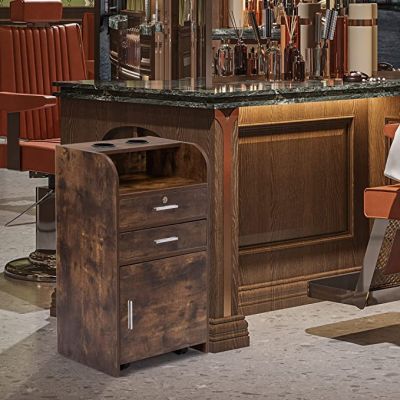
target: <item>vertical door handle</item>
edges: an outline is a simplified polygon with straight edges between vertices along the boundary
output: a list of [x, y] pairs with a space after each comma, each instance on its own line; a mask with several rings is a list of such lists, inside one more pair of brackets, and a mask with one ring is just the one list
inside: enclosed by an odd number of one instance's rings
[[128, 330], [133, 330], [133, 302], [132, 300], [128, 300]]

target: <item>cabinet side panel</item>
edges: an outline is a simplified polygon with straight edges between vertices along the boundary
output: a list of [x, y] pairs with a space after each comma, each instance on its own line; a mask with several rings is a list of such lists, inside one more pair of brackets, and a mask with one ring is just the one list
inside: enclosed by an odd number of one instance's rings
[[117, 226], [117, 194], [118, 186], [116, 172], [108, 158], [94, 153], [87, 153], [59, 147], [57, 151], [56, 169], [57, 173], [56, 196], [57, 224], [57, 298], [58, 352], [77, 361], [114, 375], [119, 374], [118, 335], [118, 313]]

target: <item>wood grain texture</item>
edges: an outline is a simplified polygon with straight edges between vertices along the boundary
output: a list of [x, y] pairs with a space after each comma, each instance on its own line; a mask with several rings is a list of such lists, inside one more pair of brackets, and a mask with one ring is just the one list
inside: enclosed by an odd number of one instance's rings
[[[356, 271], [361, 264], [368, 237], [368, 221], [362, 216], [364, 187], [384, 184], [383, 170], [389, 144], [382, 134], [385, 120], [399, 118], [398, 97], [330, 102], [241, 108], [237, 117], [207, 110], [173, 108], [63, 99], [62, 111], [63, 141], [99, 140], [112, 128], [118, 136], [118, 126], [124, 126], [127, 136], [147, 131], [163, 137], [197, 143], [209, 157], [210, 171], [211, 227], [210, 246], [210, 318], [217, 320], [227, 316], [226, 288], [228, 281], [231, 285], [231, 315], [248, 314], [303, 304], [308, 301], [306, 294], [306, 282], [312, 278]], [[230, 237], [232, 248], [239, 247], [239, 262], [235, 261], [237, 252], [232, 251], [230, 260], [231, 276], [226, 274], [227, 260], [224, 254], [228, 229], [233, 233]], [[227, 216], [225, 199], [228, 193], [232, 199]], [[235, 241], [235, 229], [240, 231], [241, 247]], [[266, 125], [270, 128], [265, 136], [262, 131]], [[230, 189], [223, 186], [229, 177]], [[211, 339], [222, 322], [210, 334]], [[239, 139], [237, 124], [241, 134]]]
[[[133, 231], [120, 234], [119, 245], [119, 259], [120, 265], [124, 265], [144, 260], [164, 258], [186, 253], [194, 252], [205, 249], [207, 244], [207, 225], [206, 220], [196, 221], [159, 227]], [[157, 244], [156, 240], [168, 240], [173, 238], [173, 241]]]
[[[76, 150], [68, 150], [58, 147], [56, 169], [57, 173], [56, 188], [57, 234], [57, 313], [58, 351], [63, 355], [112, 375], [119, 375], [119, 360], [118, 313], [110, 310], [117, 310], [119, 306], [117, 286], [118, 274], [117, 263], [118, 213], [117, 209], [118, 189], [118, 177], [112, 163], [108, 158], [91, 153], [83, 153]], [[91, 171], [91, 174], [77, 174], [77, 171]], [[94, 171], [98, 171], [100, 175], [94, 177]]]
[[[139, 229], [132, 225], [130, 231], [121, 233], [119, 212], [120, 198], [133, 199], [139, 193], [151, 194], [154, 187], [151, 183], [155, 163], [141, 162], [152, 157], [150, 151], [160, 152], [159, 143], [140, 157], [131, 157], [133, 148], [127, 149], [124, 160], [118, 148], [118, 141], [113, 141], [113, 151], [97, 150], [85, 143], [57, 148], [57, 210], [58, 238], [57, 247], [59, 268], [57, 309], [58, 319], [58, 349], [61, 354], [114, 376], [119, 376], [121, 365], [130, 362], [190, 346], [196, 346], [204, 351], [208, 351], [208, 223], [209, 209], [208, 205], [206, 160], [199, 158], [200, 149], [192, 145], [193, 161], [188, 145], [183, 145], [187, 162], [192, 165], [199, 161], [195, 177], [179, 179], [164, 178], [176, 192], [177, 198], [181, 199], [179, 191], [188, 191], [183, 187], [176, 187], [176, 182], [192, 184], [204, 176], [205, 182], [197, 182], [196, 187], [202, 190], [204, 203], [202, 219], [176, 224], [165, 221], [166, 225]], [[143, 182], [139, 180], [136, 187], [132, 182], [122, 195], [119, 185], [121, 176], [137, 168], [147, 176], [146, 183], [149, 189], [143, 192], [137, 191], [139, 185], [143, 189]], [[157, 163], [167, 163], [164, 171], [173, 174], [182, 170], [183, 159], [176, 150], [176, 158], [170, 170], [169, 157], [156, 156]], [[177, 241], [157, 243], [157, 239], [164, 239], [176, 235]], [[171, 151], [166, 142], [166, 154]], [[187, 210], [187, 215], [193, 215], [193, 211]], [[159, 182], [160, 177], [156, 175], [154, 179]], [[138, 154], [143, 152], [138, 146]], [[82, 175], [76, 171], [86, 171]]]
[[[224, 135], [234, 135], [231, 148], [233, 169], [231, 167], [232, 178], [237, 186], [237, 163], [233, 160], [237, 159], [237, 114], [233, 115], [233, 125], [234, 131], [224, 131], [216, 120], [215, 112], [211, 110], [178, 108], [155, 106], [145, 106], [123, 103], [113, 103], [67, 99], [62, 99], [62, 143], [75, 143], [99, 140], [106, 136], [108, 140], [115, 136], [120, 136], [130, 137], [144, 132], [166, 138], [195, 143], [199, 146], [208, 158], [209, 166], [209, 175], [210, 223], [209, 248], [210, 288], [209, 294], [210, 308], [210, 318], [220, 319], [224, 317], [225, 294], [224, 277], [224, 198], [222, 189], [225, 175], [224, 164]], [[232, 316], [237, 315], [238, 303], [238, 268], [233, 277], [229, 303], [232, 304]], [[230, 227], [238, 232], [237, 217], [230, 217]], [[233, 199], [237, 198], [237, 190], [233, 190]], [[211, 338], [219, 327], [210, 332]], [[237, 212], [237, 205], [236, 209], [229, 206], [230, 210]], [[233, 259], [232, 264], [237, 266], [238, 262]], [[230, 257], [238, 254], [236, 250]], [[185, 160], [184, 154], [181, 159]], [[221, 344], [219, 348], [225, 346]]]
[[239, 218], [241, 247], [268, 246], [274, 245], [295, 244], [300, 241], [324, 238], [341, 238], [345, 235], [350, 238], [353, 234], [353, 209], [352, 204], [354, 179], [353, 158], [353, 138], [352, 119], [344, 118], [336, 128], [333, 121], [328, 119], [326, 130], [322, 131], [323, 120], [319, 121], [321, 125], [318, 131], [318, 124], [301, 121], [290, 127], [298, 132], [291, 133], [287, 123], [256, 126], [252, 135], [246, 127], [241, 128], [239, 149], [240, 179], [244, 182], [256, 181], [256, 185], [244, 184], [239, 186], [239, 194], [241, 207]]
[[[129, 266], [121, 267], [120, 296], [121, 317], [120, 321], [121, 341], [121, 362], [124, 363], [138, 360], [178, 349], [200, 344], [207, 342], [207, 252], [202, 252]], [[133, 301], [133, 329], [128, 329], [128, 300]]]
[[[137, 193], [133, 196], [129, 195], [120, 198], [120, 229], [124, 231], [135, 228], [139, 229], [152, 226], [153, 227], [162, 225], [173, 224], [192, 220], [205, 219], [208, 213], [207, 207], [208, 199], [207, 184], [190, 184], [183, 187], [159, 190], [154, 190], [149, 193], [147, 192]], [[178, 208], [164, 209], [159, 209], [163, 207], [176, 207]]]
[[[307, 281], [317, 277], [357, 271], [361, 265], [368, 238], [369, 224], [363, 214], [363, 190], [374, 182], [378, 174], [382, 183], [383, 161], [385, 157], [383, 130], [385, 115], [398, 115], [392, 111], [398, 99], [393, 98], [245, 108], [240, 109], [239, 122], [240, 140], [239, 144], [240, 164], [239, 172], [240, 258], [240, 311], [246, 314], [256, 313], [303, 304], [311, 301], [306, 296]], [[377, 105], [384, 100], [384, 106]]]

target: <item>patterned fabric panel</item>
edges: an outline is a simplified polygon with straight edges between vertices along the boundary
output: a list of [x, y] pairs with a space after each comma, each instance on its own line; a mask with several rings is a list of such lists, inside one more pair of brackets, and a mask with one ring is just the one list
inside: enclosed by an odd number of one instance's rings
[[[85, 79], [86, 74], [80, 27], [76, 24], [38, 28], [16, 27], [0, 27], [0, 91], [37, 94], [52, 94], [55, 90], [51, 82], [58, 81], [80, 80]], [[59, 106], [48, 109], [21, 113], [21, 138], [32, 140], [55, 138], [60, 136]], [[0, 136], [6, 136], [6, 115], [0, 115]]]

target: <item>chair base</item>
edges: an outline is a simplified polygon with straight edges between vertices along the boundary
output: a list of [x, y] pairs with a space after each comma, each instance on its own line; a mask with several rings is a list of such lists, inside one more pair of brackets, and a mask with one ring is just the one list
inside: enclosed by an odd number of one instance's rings
[[308, 296], [315, 299], [351, 305], [362, 309], [369, 306], [400, 300], [400, 287], [396, 287], [373, 290], [366, 292], [357, 291], [356, 287], [359, 280], [360, 273], [353, 273], [349, 274], [345, 274], [332, 277], [319, 279], [308, 282]]
[[56, 256], [54, 251], [44, 250], [37, 250], [30, 254], [29, 257], [17, 259], [9, 262], [5, 265], [4, 275], [10, 278], [15, 279], [36, 282], [56, 283]]

